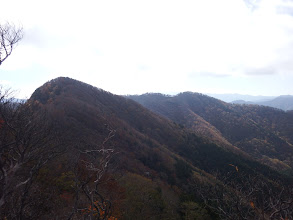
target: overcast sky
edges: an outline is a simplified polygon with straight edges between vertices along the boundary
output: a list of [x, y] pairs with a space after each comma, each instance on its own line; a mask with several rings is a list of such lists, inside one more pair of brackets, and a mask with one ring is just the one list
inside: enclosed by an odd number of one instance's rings
[[196, 0], [188, 1], [158, 0], [134, 1], [122, 0], [78, 0], [50, 0], [45, 1], [35, 0], [9, 0], [1, 2], [0, 23], [11, 22], [23, 26], [25, 36], [11, 55], [0, 67], [0, 84], [19, 91], [19, 97], [29, 97], [33, 91], [47, 81], [60, 76], [67, 76], [93, 85], [116, 94], [139, 94], [147, 92], [158, 92], [170, 94], [186, 91], [206, 93], [235, 93], [255, 95], [280, 95], [293, 94], [293, 0]]

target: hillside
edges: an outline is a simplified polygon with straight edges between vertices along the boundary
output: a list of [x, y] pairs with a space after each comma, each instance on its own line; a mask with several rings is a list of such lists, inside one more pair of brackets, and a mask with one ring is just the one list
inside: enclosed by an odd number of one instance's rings
[[[158, 109], [156, 113], [136, 102], [127, 98], [113, 94], [73, 79], [61, 77], [50, 81], [38, 88], [27, 102], [19, 107], [16, 112], [27, 116], [25, 123], [19, 123], [20, 119], [12, 121], [16, 126], [11, 130], [11, 124], [7, 120], [7, 126], [0, 127], [6, 132], [1, 132], [1, 140], [10, 144], [13, 138], [22, 145], [15, 144], [16, 151], [21, 146], [29, 146], [34, 143], [35, 148], [26, 147], [20, 159], [30, 157], [21, 166], [17, 162], [18, 172], [9, 172], [12, 187], [8, 194], [2, 193], [7, 201], [0, 209], [0, 217], [14, 219], [13, 215], [20, 216], [24, 219], [59, 219], [187, 219], [191, 218], [214, 219], [225, 218], [220, 211], [228, 209], [235, 215], [242, 214], [243, 210], [251, 219], [258, 214], [247, 202], [257, 199], [253, 193], [249, 198], [246, 190], [255, 190], [262, 183], [277, 193], [282, 188], [290, 187], [293, 178], [287, 169], [287, 174], [272, 169], [258, 162], [241, 150], [243, 146], [237, 143], [238, 136], [232, 132], [242, 122], [238, 117], [245, 110], [206, 96], [189, 93], [180, 94], [176, 97], [163, 96], [159, 94], [144, 96], [144, 105], [149, 102]], [[230, 127], [226, 124], [218, 126], [228, 118], [226, 111], [231, 111], [231, 121], [237, 124]], [[275, 125], [286, 138], [290, 133], [287, 126]], [[228, 205], [235, 199], [246, 202], [239, 207]], [[0, 159], [9, 159], [11, 150], [2, 153]], [[8, 120], [1, 108], [8, 105], [0, 104], [2, 117]], [[271, 194], [267, 194], [266, 199], [274, 199]], [[244, 183], [245, 188], [234, 187]], [[261, 207], [260, 201], [255, 201], [255, 205]], [[251, 128], [251, 122], [247, 122], [247, 129]], [[284, 190], [284, 200], [289, 194]], [[214, 199], [218, 199], [219, 203], [210, 202]], [[274, 136], [275, 140], [279, 142], [279, 136]], [[30, 181], [24, 181], [27, 175]], [[265, 212], [270, 213], [274, 209], [270, 209]], [[11, 154], [12, 159], [18, 154]], [[220, 196], [225, 194], [225, 200]], [[169, 117], [162, 116], [162, 112]], [[43, 147], [43, 141], [47, 144]]]
[[292, 167], [293, 145], [291, 126], [293, 121], [292, 114], [268, 107], [253, 105], [237, 105], [229, 104], [202, 94], [192, 93], [182, 93], [170, 98], [160, 94], [147, 94], [139, 96], [129, 96], [129, 98], [134, 100], [153, 111], [174, 121], [194, 130], [197, 134], [202, 134], [201, 130], [202, 126], [197, 127], [196, 124], [203, 124], [203, 119], [209, 130], [209, 136], [215, 139], [215, 136], [226, 140], [232, 145], [242, 150], [257, 159], [278, 169], [285, 169], [289, 166]]
[[[115, 141], [115, 148], [120, 151], [127, 153], [131, 153], [134, 160], [146, 156], [147, 152], [152, 152], [155, 146], [168, 156], [179, 154], [187, 157], [192, 156], [187, 153], [190, 147], [195, 149], [199, 155], [190, 162], [197, 164], [198, 169], [203, 169], [207, 172], [211, 172], [219, 167], [215, 163], [223, 164], [227, 163], [222, 157], [218, 158], [216, 162], [212, 160], [209, 162], [209, 158], [200, 158], [200, 154], [208, 149], [221, 152], [233, 162], [235, 158], [242, 158], [243, 154], [240, 150], [229, 145], [231, 149], [225, 148], [226, 140], [224, 139], [217, 140], [218, 134], [213, 134], [216, 139], [206, 138], [210, 136], [196, 135], [193, 131], [188, 128], [184, 128], [179, 124], [158, 115], [129, 99], [109, 93], [78, 81], [66, 78], [58, 78], [47, 83], [43, 86], [36, 90], [29, 101], [34, 103], [43, 108], [45, 108], [57, 117], [60, 117], [59, 121], [63, 121], [63, 125], [72, 133], [71, 138], [90, 140], [96, 139], [101, 141], [105, 134], [103, 131], [106, 125], [116, 130]], [[218, 132], [215, 128], [211, 126], [198, 117], [196, 117], [200, 124], [197, 127]], [[201, 164], [201, 160], [204, 163], [210, 163], [209, 166]], [[223, 102], [219, 102], [220, 105], [226, 106], [227, 104]], [[247, 155], [242, 160], [250, 159]], [[206, 108], [211, 108], [206, 102]], [[169, 109], [174, 109], [169, 106]], [[101, 132], [101, 137], [98, 136]], [[232, 150], [236, 151], [233, 154]]]

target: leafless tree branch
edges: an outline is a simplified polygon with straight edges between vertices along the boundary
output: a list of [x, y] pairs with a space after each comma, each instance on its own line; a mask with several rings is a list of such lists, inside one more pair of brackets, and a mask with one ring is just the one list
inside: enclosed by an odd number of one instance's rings
[[115, 150], [113, 146], [109, 147], [107, 146], [109, 141], [113, 138], [115, 134], [115, 130], [111, 129], [107, 125], [108, 135], [103, 141], [101, 145], [95, 144], [87, 146], [85, 150], [83, 146], [77, 146], [78, 154], [79, 155], [76, 161], [74, 172], [75, 176], [75, 202], [72, 213], [69, 215], [68, 219], [73, 219], [74, 216], [79, 214], [83, 216], [83, 218], [90, 219], [96, 219], [101, 220], [110, 218], [112, 204], [109, 200], [105, 199], [101, 193], [99, 188], [102, 181], [108, 169], [109, 162], [115, 153]]
[[203, 183], [194, 183], [194, 188], [198, 196], [201, 197], [205, 205], [219, 215], [220, 219], [236, 219], [263, 220], [286, 219], [293, 219], [293, 191], [291, 187], [284, 187], [281, 183], [276, 180], [275, 182], [267, 182], [259, 177], [246, 176], [242, 176], [242, 174], [237, 173], [236, 179], [231, 179], [229, 175], [225, 176], [219, 176], [218, 182], [210, 185]]
[[0, 23], [0, 65], [10, 56], [14, 48], [17, 44], [23, 37], [23, 29], [21, 26], [20, 28], [14, 27], [16, 26], [8, 22], [2, 25]]
[[10, 92], [0, 90], [0, 176], [0, 218], [5, 216], [2, 211], [16, 217], [14, 218], [21, 218], [23, 215], [25, 207], [29, 203], [28, 199], [31, 187], [40, 169], [49, 161], [53, 158], [62, 153], [59, 149], [61, 142], [58, 135], [51, 128], [50, 121], [51, 121], [46, 112], [33, 112], [29, 103], [17, 103], [9, 96]]

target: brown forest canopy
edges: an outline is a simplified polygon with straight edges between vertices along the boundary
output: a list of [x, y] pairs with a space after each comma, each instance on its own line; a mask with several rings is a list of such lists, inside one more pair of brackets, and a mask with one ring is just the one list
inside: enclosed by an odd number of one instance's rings
[[[284, 122], [290, 122], [292, 115], [271, 108], [238, 106], [227, 104], [206, 96], [190, 93], [184, 93], [174, 97], [162, 96], [156, 93], [154, 100], [151, 94], [131, 99], [115, 95], [81, 82], [68, 78], [61, 77], [48, 82], [36, 90], [30, 99], [25, 103], [17, 105], [7, 99], [1, 99], [1, 134], [1, 168], [10, 173], [10, 188], [4, 189], [0, 192], [3, 203], [0, 208], [1, 218], [14, 219], [52, 219], [52, 217], [62, 219], [152, 219], [225, 219], [229, 218], [238, 219], [244, 214], [249, 219], [255, 219], [263, 213], [277, 219], [281, 217], [292, 217], [292, 199], [290, 190], [292, 185], [290, 138], [290, 126]], [[26, 151], [17, 171], [9, 172], [8, 164], [16, 159], [18, 149]], [[2, 185], [6, 180], [2, 172], [0, 181]], [[264, 150], [257, 154], [255, 148]], [[288, 202], [286, 208], [280, 201]], [[276, 193], [283, 189], [282, 193], [276, 197]], [[263, 206], [268, 207], [260, 212]], [[262, 144], [266, 141], [266, 149]], [[271, 200], [271, 204], [263, 203]], [[7, 166], [2, 166], [4, 160]], [[143, 98], [143, 102], [138, 99]]]

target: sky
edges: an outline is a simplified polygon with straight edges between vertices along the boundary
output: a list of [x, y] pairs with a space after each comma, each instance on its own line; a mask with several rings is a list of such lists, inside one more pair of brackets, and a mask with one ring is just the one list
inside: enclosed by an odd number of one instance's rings
[[34, 90], [49, 80], [62, 76], [76, 79], [113, 93], [121, 95], [154, 92], [173, 94], [186, 91], [205, 93], [232, 93], [273, 96], [293, 94], [293, 0], [287, 0], [172, 0], [52, 0], [48, 1], [32, 0], [11, 0], [1, 2], [0, 23], [10, 22], [23, 27], [24, 36], [10, 56], [0, 67], [0, 84], [17, 91], [18, 98], [29, 98]]

